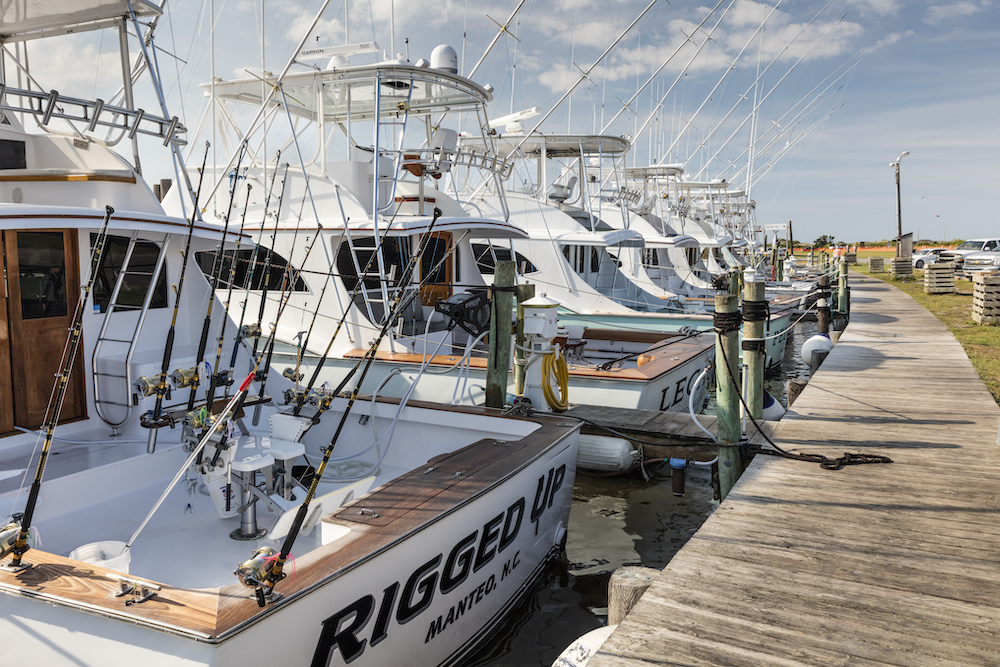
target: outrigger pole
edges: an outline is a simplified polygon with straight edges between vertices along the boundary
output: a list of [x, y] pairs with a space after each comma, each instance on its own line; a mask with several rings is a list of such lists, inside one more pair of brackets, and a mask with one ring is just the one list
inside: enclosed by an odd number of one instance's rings
[[175, 302], [171, 322], [164, 345], [161, 367], [155, 392], [156, 397], [154, 407], [149, 414], [149, 420], [141, 419], [141, 423], [150, 429], [147, 445], [147, 452], [151, 454], [155, 452], [158, 430], [161, 425], [163, 400], [167, 390], [167, 376], [171, 358], [181, 297], [187, 270], [195, 221], [198, 210], [200, 196], [210, 143], [206, 141], [204, 158], [200, 173], [198, 187], [194, 199], [194, 207], [190, 216], [181, 269], [175, 291]]
[[[284, 578], [283, 567], [300, 530], [308, 514], [309, 506], [314, 496], [353, 406], [359, 394], [364, 380], [375, 359], [377, 349], [394, 322], [394, 315], [398, 311], [405, 289], [399, 289], [396, 293], [387, 317], [379, 334], [366, 352], [365, 356], [360, 363], [365, 365], [350, 395], [346, 406], [329, 445], [325, 449], [323, 458], [318, 467], [305, 497], [298, 510], [280, 551], [277, 555], [267, 560], [267, 569], [262, 570], [238, 568], [236, 574], [242, 578], [245, 584], [255, 588], [259, 607], [265, 606], [267, 597], [279, 581]], [[435, 206], [433, 219], [424, 234], [417, 252], [411, 258], [401, 277], [401, 284], [408, 284], [419, 260], [430, 241], [432, 232], [443, 211]]]
[[45, 437], [34, 477], [16, 539], [10, 544], [14, 531], [12, 526], [8, 526], [0, 535], [0, 557], [13, 554], [11, 567], [20, 569], [23, 555], [29, 550], [28, 539], [32, 519], [37, 502], [43, 475], [54, 433], [64, 401], [68, 383], [79, 347], [82, 330], [82, 322], [86, 304], [96, 277], [102, 268], [109, 221], [115, 210], [110, 206], [106, 206], [106, 213], [92, 252], [90, 266], [90, 275], [82, 294], [78, 299], [68, 338], [64, 347], [60, 372], [56, 377], [56, 383], [48, 405], [44, 427]]

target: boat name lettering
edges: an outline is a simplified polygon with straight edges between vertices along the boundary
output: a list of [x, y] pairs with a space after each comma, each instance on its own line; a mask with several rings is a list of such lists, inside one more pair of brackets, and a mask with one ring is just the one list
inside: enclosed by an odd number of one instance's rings
[[702, 371], [699, 367], [690, 377], [680, 379], [677, 382], [674, 389], [673, 399], [671, 403], [667, 404], [668, 398], [669, 386], [662, 390], [662, 396], [661, 400], [660, 411], [668, 410], [681, 403], [691, 392], [693, 382]]
[[[440, 553], [415, 568], [403, 584], [398, 580], [383, 590], [378, 605], [375, 595], [369, 594], [356, 600], [322, 621], [319, 640], [311, 663], [313, 667], [325, 667], [331, 663], [336, 648], [346, 664], [360, 657], [368, 646], [375, 646], [387, 638], [394, 610], [397, 624], [402, 625], [411, 622], [431, 606], [437, 589], [444, 596], [454, 591], [464, 583], [470, 575], [479, 571], [512, 545], [517, 538], [527, 511], [527, 500], [522, 496], [475, 531], [458, 540], [449, 551]], [[495, 589], [498, 583], [496, 574], [491, 574], [452, 606], [446, 615], [438, 616], [432, 623], [424, 642], [429, 641]], [[553, 503], [555, 495], [565, 480], [566, 464], [551, 468], [538, 479], [530, 516], [537, 536], [539, 519]], [[499, 578], [501, 582], [520, 565], [520, 550], [516, 552], [503, 563]], [[375, 621], [369, 638], [358, 638], [374, 617]]]

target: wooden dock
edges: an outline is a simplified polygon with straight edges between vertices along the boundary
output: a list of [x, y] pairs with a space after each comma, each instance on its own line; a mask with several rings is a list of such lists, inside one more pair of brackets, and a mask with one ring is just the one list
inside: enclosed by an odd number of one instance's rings
[[851, 274], [852, 320], [839, 342], [774, 433], [775, 442], [783, 448], [838, 457], [849, 451], [884, 454], [895, 463], [850, 466], [838, 471], [823, 470], [818, 464], [758, 455], [728, 497], [670, 563], [588, 666], [619, 667], [644, 664], [691, 666], [895, 665], [901, 667], [943, 667], [1000, 665], [1000, 448], [997, 443], [1000, 411], [954, 337], [942, 323], [900, 291], [877, 280]]

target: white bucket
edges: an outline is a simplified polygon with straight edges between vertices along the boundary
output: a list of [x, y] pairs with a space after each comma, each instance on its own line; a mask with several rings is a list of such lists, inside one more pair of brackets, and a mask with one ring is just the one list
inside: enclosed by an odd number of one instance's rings
[[129, 566], [131, 558], [130, 550], [125, 550], [125, 542], [115, 541], [101, 541], [82, 546], [72, 551], [68, 557], [74, 560], [96, 565], [125, 574], [129, 574]]
[[230, 509], [226, 511], [226, 501], [228, 476], [225, 466], [219, 466], [202, 477], [218, 514], [222, 518], [229, 518], [237, 515], [240, 504], [240, 491], [238, 486], [234, 485], [228, 488], [228, 492], [232, 497], [229, 505]]

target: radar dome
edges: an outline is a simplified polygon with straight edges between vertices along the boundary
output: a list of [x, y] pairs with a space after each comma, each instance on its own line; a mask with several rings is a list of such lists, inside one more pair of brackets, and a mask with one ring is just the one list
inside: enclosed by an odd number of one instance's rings
[[458, 55], [454, 48], [447, 45], [439, 45], [433, 49], [430, 58], [430, 67], [439, 70], [454, 74], [458, 74]]

